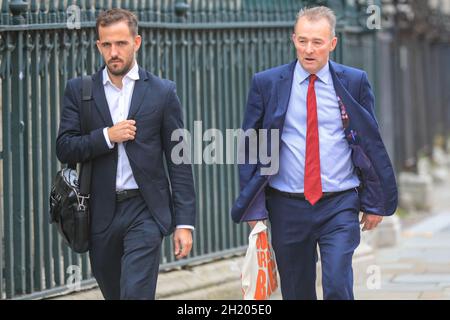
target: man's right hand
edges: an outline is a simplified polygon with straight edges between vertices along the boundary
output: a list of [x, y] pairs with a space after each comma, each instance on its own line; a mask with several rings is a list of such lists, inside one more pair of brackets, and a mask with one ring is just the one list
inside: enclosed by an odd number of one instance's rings
[[253, 221], [248, 221], [248, 223], [251, 229], [252, 230], [259, 221], [261, 221], [265, 224], [266, 223], [265, 220], [257, 220]]
[[125, 141], [132, 140], [134, 140], [136, 132], [135, 120], [125, 120], [115, 124], [114, 126], [107, 129], [109, 140], [113, 143], [121, 143]]

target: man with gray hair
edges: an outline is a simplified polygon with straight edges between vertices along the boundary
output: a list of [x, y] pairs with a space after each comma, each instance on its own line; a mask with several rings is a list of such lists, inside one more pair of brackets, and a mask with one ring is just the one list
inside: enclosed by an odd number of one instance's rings
[[[374, 97], [366, 72], [330, 61], [330, 53], [336, 48], [337, 40], [335, 33], [336, 17], [331, 9], [322, 6], [302, 10], [298, 13], [292, 36], [298, 59], [289, 64], [273, 68], [254, 75], [249, 94], [242, 129], [273, 129], [282, 131], [279, 147], [279, 170], [275, 175], [265, 176], [260, 173], [261, 162], [239, 166], [241, 192], [232, 209], [232, 217], [235, 222], [247, 221], [252, 227], [259, 221], [268, 219], [271, 224], [272, 242], [280, 274], [283, 299], [316, 299], [316, 278], [317, 246], [320, 250], [323, 292], [324, 299], [353, 299], [353, 283], [352, 256], [360, 241], [359, 223], [363, 225], [362, 231], [374, 229], [381, 221], [383, 217], [394, 213], [397, 206], [397, 188], [392, 165], [381, 139], [374, 111]], [[359, 222], [359, 211], [364, 214]]]

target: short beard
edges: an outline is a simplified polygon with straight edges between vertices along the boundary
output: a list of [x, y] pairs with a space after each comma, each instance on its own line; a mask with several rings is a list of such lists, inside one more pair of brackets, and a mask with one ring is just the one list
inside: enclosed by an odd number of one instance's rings
[[111, 69], [107, 63], [107, 67], [110, 73], [115, 76], [123, 76], [127, 74], [130, 70], [134, 60], [130, 60], [132, 61], [125, 65], [124, 66], [122, 69], [114, 70]]

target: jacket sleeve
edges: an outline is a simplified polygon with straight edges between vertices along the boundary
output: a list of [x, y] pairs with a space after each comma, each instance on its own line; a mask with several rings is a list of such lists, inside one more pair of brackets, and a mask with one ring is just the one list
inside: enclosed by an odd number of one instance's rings
[[[258, 84], [256, 75], [254, 75], [251, 84], [250, 90], [248, 95], [242, 128], [244, 132], [253, 129], [257, 131], [262, 128], [262, 126], [264, 115], [264, 106], [263, 101]], [[251, 161], [252, 153], [255, 152], [258, 156], [258, 142], [256, 146], [250, 146], [246, 138], [240, 142], [244, 144], [239, 148], [239, 152], [244, 153], [239, 155], [238, 159], [242, 159], [244, 163], [239, 163], [240, 190], [245, 187], [254, 174], [257, 168], [257, 161]], [[256, 134], [256, 139], [258, 139], [258, 134]]]
[[[243, 164], [239, 164], [239, 168], [240, 188], [241, 192], [249, 183], [252, 178], [255, 174], [258, 167], [258, 153], [259, 151], [258, 130], [262, 128], [265, 111], [264, 102], [259, 85], [257, 76], [254, 74], [252, 81], [250, 90], [248, 96], [247, 103], [242, 128], [245, 131], [252, 129], [256, 131], [256, 136], [257, 142], [255, 146], [250, 146], [246, 138], [243, 142], [244, 146], [239, 149], [245, 153], [245, 160]], [[241, 221], [250, 221], [267, 219], [268, 214], [265, 203], [265, 196], [264, 189], [256, 194], [249, 208], [247, 208], [245, 213], [241, 219]], [[252, 152], [256, 157], [256, 159], [252, 159]], [[250, 160], [256, 160], [254, 162]]]
[[186, 163], [175, 163], [172, 158], [172, 149], [180, 142], [171, 140], [172, 133], [176, 130], [183, 130], [184, 126], [182, 118], [182, 111], [181, 104], [176, 93], [175, 84], [171, 82], [170, 87], [167, 94], [163, 112], [163, 122], [161, 130], [162, 143], [172, 191], [172, 197], [175, 225], [195, 225], [195, 212], [196, 208], [195, 199], [195, 193], [192, 169], [190, 162]]
[[[380, 135], [378, 122], [377, 122], [374, 110], [374, 95], [368, 80], [367, 74], [363, 72], [361, 77], [360, 86], [359, 103], [370, 115], [375, 125], [372, 130], [366, 130], [364, 139], [358, 144], [351, 145], [353, 164], [358, 167], [361, 173], [361, 180], [363, 187], [360, 191], [360, 210], [365, 213], [384, 216], [389, 214], [387, 209], [386, 200], [387, 193], [386, 190], [392, 188], [392, 184], [383, 185], [381, 179], [391, 177], [395, 188], [395, 179], [391, 164]], [[380, 167], [380, 159], [386, 162]], [[386, 156], [381, 158], [382, 154]]]
[[359, 102], [369, 113], [374, 120], [378, 128], [378, 123], [375, 114], [374, 110], [375, 100], [373, 92], [367, 76], [367, 72], [362, 72], [362, 74], [360, 84]]
[[[96, 129], [87, 134], [82, 135], [81, 130], [80, 116], [81, 100], [81, 78], [69, 80], [66, 86], [63, 99], [63, 107], [61, 115], [58, 136], [56, 142], [56, 154], [58, 159], [63, 163], [78, 163], [88, 161], [108, 152], [112, 152], [112, 149], [109, 148], [103, 134], [103, 128]], [[78, 80], [78, 86], [75, 84]], [[79, 90], [74, 89], [79, 87]], [[93, 107], [91, 102], [91, 108]]]

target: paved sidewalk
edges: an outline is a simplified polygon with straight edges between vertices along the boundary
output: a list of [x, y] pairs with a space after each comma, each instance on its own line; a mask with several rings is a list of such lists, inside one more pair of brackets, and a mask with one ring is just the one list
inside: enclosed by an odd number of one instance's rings
[[[370, 265], [363, 268], [355, 267], [355, 276], [360, 278], [355, 280], [355, 298], [369, 300], [385, 299], [390, 300], [427, 300], [450, 299], [450, 184], [446, 178], [444, 182], [433, 186], [431, 213], [411, 214], [402, 220], [402, 231], [397, 246], [374, 250], [374, 259]], [[374, 282], [377, 278], [381, 280], [378, 289]]]
[[[409, 299], [450, 299], [450, 211], [437, 214], [404, 231], [398, 245], [392, 248], [380, 249], [375, 252], [375, 260], [371, 270], [354, 270], [360, 275], [366, 275], [366, 281], [355, 286], [355, 298], [371, 300], [376, 299]], [[372, 281], [381, 279], [379, 289]], [[379, 276], [374, 274], [379, 271]], [[369, 279], [370, 275], [374, 278]]]

